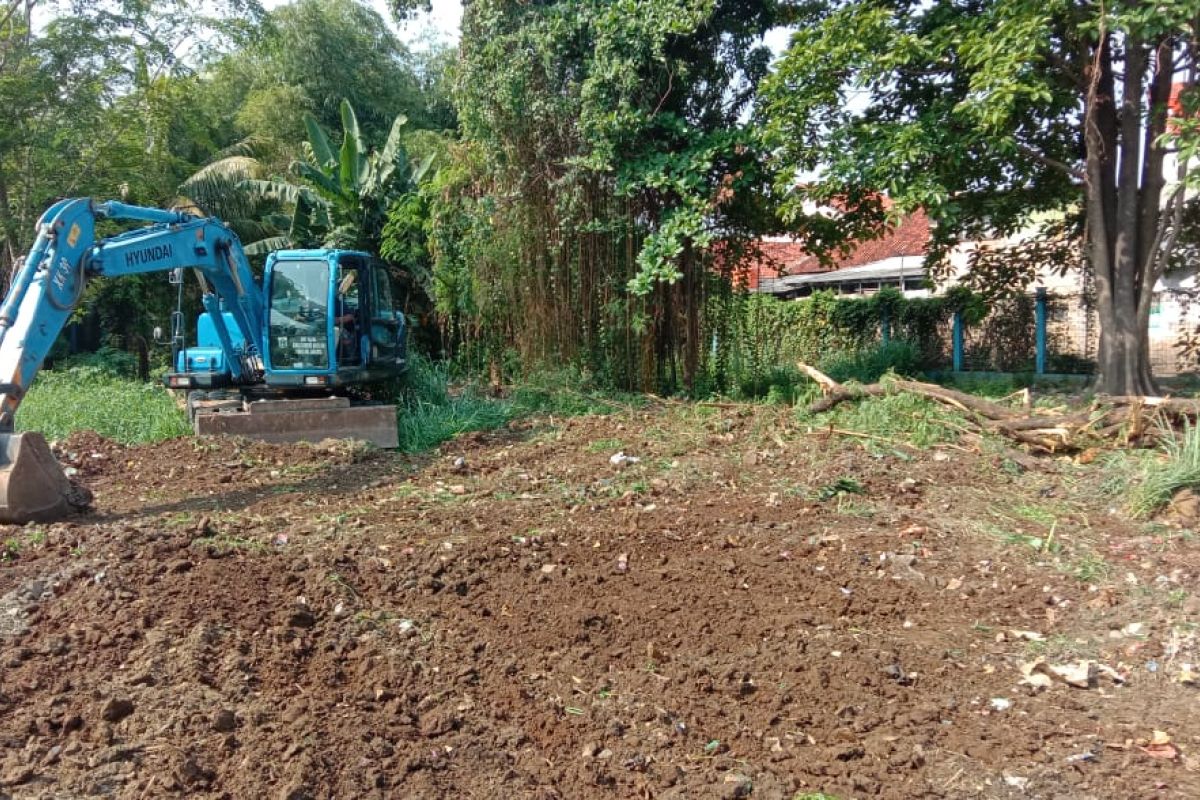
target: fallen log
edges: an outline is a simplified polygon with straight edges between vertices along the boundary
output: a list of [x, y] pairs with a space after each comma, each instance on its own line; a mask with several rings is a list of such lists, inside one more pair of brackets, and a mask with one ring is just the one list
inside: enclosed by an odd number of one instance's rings
[[822, 396], [807, 407], [810, 415], [825, 412], [844, 402], [873, 397], [911, 393], [962, 411], [968, 428], [961, 428], [965, 434], [997, 434], [1046, 453], [1073, 451], [1105, 439], [1125, 445], [1154, 441], [1181, 419], [1200, 420], [1200, 399], [1124, 396], [1098, 398], [1086, 409], [1034, 409], [1027, 392], [1009, 396], [1022, 401], [1022, 408], [1016, 409], [1000, 403], [934, 384], [895, 378], [868, 385], [841, 384], [810, 365], [801, 363], [797, 367], [821, 387]]

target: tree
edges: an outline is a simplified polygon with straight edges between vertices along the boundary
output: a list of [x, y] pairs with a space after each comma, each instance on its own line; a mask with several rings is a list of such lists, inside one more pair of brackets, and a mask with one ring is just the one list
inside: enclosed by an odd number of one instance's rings
[[[202, 168], [179, 188], [206, 214], [221, 211], [244, 229], [254, 231], [245, 251], [253, 256], [284, 247], [343, 247], [378, 252], [387, 210], [405, 195], [413, 193], [433, 162], [432, 154], [418, 164], [411, 163], [402, 141], [407, 118], [398, 115], [381, 150], [370, 149], [363, 138], [353, 106], [345, 99], [341, 105], [343, 141], [336, 150], [319, 123], [311, 114], [303, 117], [309, 137], [304, 157], [291, 163], [290, 177], [262, 178], [262, 165], [250, 154], [254, 143], [248, 142], [225, 157]], [[286, 215], [271, 209], [287, 209]]]
[[461, 168], [432, 204], [435, 286], [457, 294], [439, 305], [476, 315], [462, 330], [477, 330], [491, 359], [514, 349], [526, 365], [583, 361], [613, 384], [657, 390], [701, 390], [704, 357], [711, 337], [705, 312], [716, 242], [756, 234], [762, 223], [763, 153], [744, 117], [770, 59], [761, 35], [774, 24], [776, 3], [759, 0], [670, 0], [515, 3], [504, 0], [476, 0], [465, 8], [455, 98], [465, 146], [453, 150]]
[[[123, 196], [132, 201], [153, 204], [168, 202], [180, 178], [187, 174], [208, 136], [209, 109], [189, 107], [197, 81], [193, 68], [211, 49], [213, 41], [238, 42], [259, 11], [257, 0], [217, 0], [206, 7], [226, 15], [209, 18], [184, 0], [106, 0], [102, 2], [31, 0], [19, 3], [7, 0], [0, 7], [0, 101], [9, 122], [0, 128], [0, 261], [6, 268], [32, 241], [34, 219], [57, 197], [75, 195]], [[43, 16], [41, 26], [33, 23], [35, 10]]]
[[328, 130], [340, 125], [340, 104], [344, 98], [354, 106], [365, 135], [370, 139], [385, 137], [396, 114], [404, 113], [418, 127], [424, 127], [426, 103], [416, 72], [418, 59], [400, 42], [377, 12], [358, 0], [298, 0], [269, 12], [254, 41], [207, 65], [216, 103], [225, 110], [239, 136], [298, 143], [304, 139], [303, 113], [310, 113]]
[[[888, 221], [880, 191], [896, 202], [892, 214], [925, 208], [935, 222], [933, 257], [939, 260], [959, 238], [1019, 232], [1036, 212], [1057, 211], [1062, 219], [1076, 209], [1084, 261], [1094, 277], [1101, 330], [1096, 389], [1115, 395], [1153, 393], [1147, 332], [1153, 289], [1165, 269], [1180, 227], [1188, 155], [1196, 152], [1191, 116], [1173, 127], [1167, 113], [1173, 90], [1193, 112], [1200, 16], [1191, 0], [1086, 2], [1082, 0], [863, 1], [826, 0], [799, 5], [794, 38], [766, 92], [763, 114], [779, 157], [780, 183], [790, 189], [789, 217], [817, 249], [835, 250], [849, 239], [877, 235]], [[814, 202], [846, 208], [841, 221], [805, 214], [804, 203]], [[1164, 169], [1170, 151], [1178, 150], [1180, 171], [1168, 177]], [[796, 171], [819, 173], [817, 179], [794, 188]]]

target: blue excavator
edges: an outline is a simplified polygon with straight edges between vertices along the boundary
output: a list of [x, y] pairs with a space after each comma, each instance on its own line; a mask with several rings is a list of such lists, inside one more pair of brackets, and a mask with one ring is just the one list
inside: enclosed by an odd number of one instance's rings
[[[66, 477], [40, 432], [14, 432], [17, 411], [49, 351], [80, 301], [88, 279], [163, 272], [181, 287], [185, 270], [195, 270], [205, 308], [196, 323], [194, 341], [189, 343], [180, 309], [171, 317], [172, 367], [164, 379], [168, 387], [187, 393], [187, 409], [197, 434], [227, 434], [280, 442], [357, 438], [385, 448], [397, 446], [396, 406], [362, 401], [362, 389], [400, 376], [407, 367], [405, 316], [393, 305], [390, 276], [385, 266], [361, 251], [333, 249], [277, 250], [268, 256], [260, 282], [234, 232], [220, 220], [179, 212], [83, 198], [58, 201], [39, 218], [35, 243], [18, 267], [0, 309], [0, 523], [18, 523], [59, 519], [77, 507], [79, 494]], [[108, 237], [97, 238], [96, 225], [101, 220], [149, 223]]]

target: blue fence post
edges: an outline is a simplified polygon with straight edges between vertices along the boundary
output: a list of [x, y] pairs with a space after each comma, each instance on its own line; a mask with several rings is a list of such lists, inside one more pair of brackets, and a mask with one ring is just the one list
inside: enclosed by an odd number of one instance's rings
[[1036, 348], [1036, 373], [1043, 376], [1046, 372], [1047, 350], [1047, 297], [1045, 288], [1037, 288], [1035, 306]]
[[889, 344], [891, 335], [890, 320], [889, 310], [885, 307], [881, 310], [881, 318], [880, 322], [881, 330], [881, 340], [883, 345]]
[[953, 322], [953, 333], [952, 338], [953, 356], [953, 372], [959, 372], [963, 371], [963, 316], [961, 310], [954, 311]]

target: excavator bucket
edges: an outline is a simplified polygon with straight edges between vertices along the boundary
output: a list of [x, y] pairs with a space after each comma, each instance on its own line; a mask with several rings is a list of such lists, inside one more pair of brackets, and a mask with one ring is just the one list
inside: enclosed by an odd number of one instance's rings
[[69, 481], [55, 458], [42, 434], [34, 432], [16, 434], [0, 434], [0, 523], [19, 524], [34, 521], [50, 521], [59, 519], [86, 505], [86, 501]]

